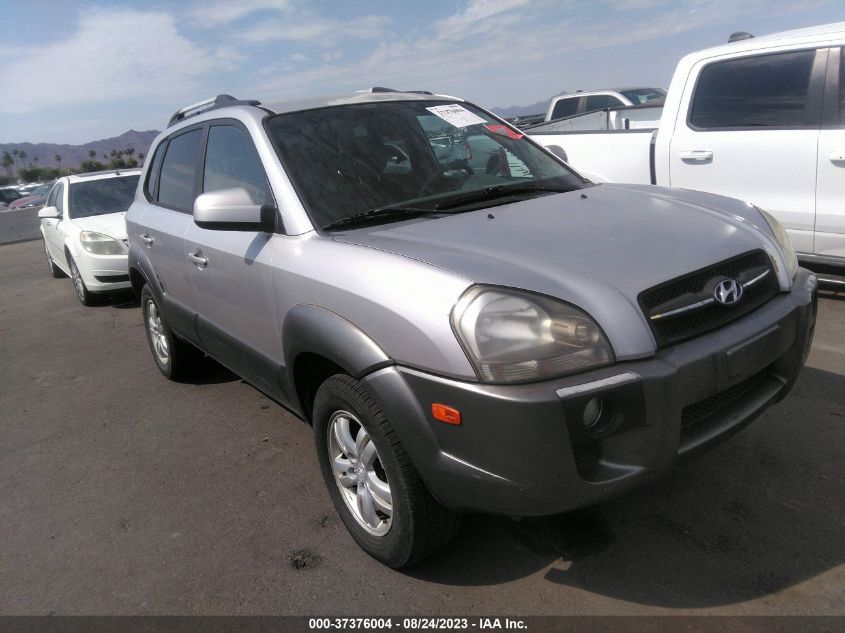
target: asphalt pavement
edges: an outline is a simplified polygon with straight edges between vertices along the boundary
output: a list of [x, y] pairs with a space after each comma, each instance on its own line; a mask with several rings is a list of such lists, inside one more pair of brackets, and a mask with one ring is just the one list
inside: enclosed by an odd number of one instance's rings
[[660, 484], [596, 508], [553, 517], [515, 521], [503, 517], [467, 516], [458, 539], [439, 554], [404, 572], [389, 570], [365, 555], [350, 538], [333, 510], [318, 470], [310, 428], [227, 371], [213, 368], [193, 384], [170, 383], [158, 373], [146, 343], [139, 306], [123, 295], [86, 309], [77, 302], [69, 280], [49, 278], [40, 241], [0, 246], [0, 614], [516, 614], [697, 614], [766, 615], [845, 614], [845, 294], [824, 293], [813, 350], [793, 392], [739, 434], [705, 454], [680, 464]]

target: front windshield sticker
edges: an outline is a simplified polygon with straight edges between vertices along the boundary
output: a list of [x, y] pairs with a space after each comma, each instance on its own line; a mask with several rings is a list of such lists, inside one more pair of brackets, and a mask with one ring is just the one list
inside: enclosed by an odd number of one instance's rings
[[499, 124], [489, 124], [484, 126], [489, 132], [496, 134], [512, 139], [521, 139], [523, 135], [507, 126]]
[[486, 120], [457, 104], [427, 107], [426, 110], [444, 120], [455, 127], [461, 128], [487, 122]]

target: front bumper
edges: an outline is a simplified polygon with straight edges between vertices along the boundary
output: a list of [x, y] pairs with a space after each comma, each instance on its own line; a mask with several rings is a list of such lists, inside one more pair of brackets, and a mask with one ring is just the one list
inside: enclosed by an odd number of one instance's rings
[[87, 289], [92, 292], [107, 292], [131, 288], [128, 270], [128, 254], [110, 255], [98, 255], [86, 252], [80, 252], [77, 257], [76, 262]]
[[[741, 428], [789, 392], [810, 349], [816, 316], [816, 278], [800, 268], [791, 292], [779, 294], [754, 312], [722, 328], [658, 352], [649, 359], [623, 362], [595, 371], [536, 384], [500, 386], [464, 382], [396, 366], [377, 371], [362, 380], [387, 415], [433, 495], [452, 509], [524, 516], [551, 514], [594, 504], [661, 477], [681, 455], [705, 448]], [[608, 426], [606, 434], [598, 438], [585, 433], [581, 422], [585, 404], [594, 396], [601, 396]], [[431, 415], [431, 404], [440, 403], [460, 409], [463, 423], [454, 426], [435, 421]]]

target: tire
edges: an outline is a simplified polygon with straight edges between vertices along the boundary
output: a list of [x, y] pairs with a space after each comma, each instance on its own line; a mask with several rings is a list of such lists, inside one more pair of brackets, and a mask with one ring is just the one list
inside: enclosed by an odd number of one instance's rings
[[338, 374], [327, 379], [317, 391], [314, 406], [314, 431], [316, 448], [321, 470], [333, 504], [350, 534], [364, 551], [389, 567], [399, 568], [411, 565], [441, 548], [453, 538], [459, 529], [460, 517], [437, 502], [426, 487], [387, 418], [362, 385], [349, 376]]
[[45, 239], [44, 244], [45, 254], [47, 262], [48, 267], [51, 277], [56, 278], [61, 278], [66, 276], [64, 272], [56, 265], [47, 247], [46, 241]]
[[67, 258], [69, 266], [74, 289], [78, 298], [83, 306], [91, 306], [94, 302], [94, 295], [87, 289], [76, 264], [72, 257], [68, 256]]
[[159, 303], [149, 286], [145, 284], [140, 294], [145, 330], [149, 346], [157, 366], [161, 373], [170, 380], [181, 381], [197, 376], [204, 355], [196, 347], [176, 337], [167, 324], [161, 311]]

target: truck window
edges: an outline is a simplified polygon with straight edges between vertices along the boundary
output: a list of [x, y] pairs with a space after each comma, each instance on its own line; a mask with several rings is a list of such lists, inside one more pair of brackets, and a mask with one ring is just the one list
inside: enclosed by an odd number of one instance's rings
[[765, 55], [714, 63], [707, 66], [702, 70], [694, 94], [689, 120], [691, 127], [702, 129], [749, 127], [800, 127], [808, 124], [807, 100], [809, 80], [816, 50]]
[[623, 105], [621, 101], [611, 95], [595, 95], [587, 97], [586, 102], [585, 112], [589, 112], [617, 106]]
[[577, 114], [577, 108], [580, 97], [573, 97], [571, 98], [561, 99], [555, 104], [551, 118], [554, 119], [571, 116]]

